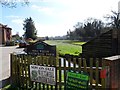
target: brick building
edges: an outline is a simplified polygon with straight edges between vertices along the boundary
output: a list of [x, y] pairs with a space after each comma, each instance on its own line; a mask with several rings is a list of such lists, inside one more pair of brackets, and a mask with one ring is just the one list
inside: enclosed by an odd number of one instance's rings
[[12, 39], [12, 33], [11, 32], [12, 28], [11, 28], [6, 25], [4, 25], [0, 23], [0, 44], [4, 44], [8, 41], [11, 41]]

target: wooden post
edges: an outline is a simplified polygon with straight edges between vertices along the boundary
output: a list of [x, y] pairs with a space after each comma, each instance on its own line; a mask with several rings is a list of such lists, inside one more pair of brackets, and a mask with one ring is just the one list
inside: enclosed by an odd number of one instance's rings
[[10, 82], [12, 86], [13, 84], [13, 80], [12, 82], [13, 76], [13, 65], [12, 67], [13, 63], [12, 64], [13, 60], [13, 54], [11, 52], [10, 57]]
[[106, 74], [107, 78], [106, 76], [106, 87], [110, 89], [108, 90], [115, 90], [116, 88], [116, 90], [120, 89], [120, 55], [117, 55], [115, 56], [104, 58], [106, 66], [107, 67], [109, 67], [109, 70]]
[[120, 30], [118, 30], [118, 53], [120, 56]]

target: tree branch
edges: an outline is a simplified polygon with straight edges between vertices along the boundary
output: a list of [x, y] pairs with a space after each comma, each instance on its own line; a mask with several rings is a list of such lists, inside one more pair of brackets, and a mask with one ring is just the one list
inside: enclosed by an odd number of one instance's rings
[[[16, 0], [0, 0], [0, 5], [1, 3], [2, 7], [15, 8], [17, 7], [18, 3], [18, 1]], [[21, 0], [21, 4], [22, 6], [29, 5], [29, 0]]]

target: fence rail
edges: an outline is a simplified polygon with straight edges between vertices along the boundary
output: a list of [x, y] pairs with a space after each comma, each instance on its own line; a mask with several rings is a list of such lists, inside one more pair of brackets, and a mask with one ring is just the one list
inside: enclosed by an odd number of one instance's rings
[[[102, 59], [98, 58], [89, 58], [89, 62], [88, 63], [88, 59], [82, 58], [66, 57], [67, 58], [56, 57], [58, 58], [51, 56], [39, 56], [35, 57], [28, 55], [15, 55], [11, 54], [11, 69], [12, 85], [20, 88], [31, 89], [35, 88], [36, 89], [43, 90], [45, 89], [50, 90], [55, 89], [60, 90], [64, 90], [66, 87], [66, 81], [67, 71], [71, 70], [76, 71], [78, 72], [83, 71], [89, 74], [90, 79], [89, 80], [89, 88], [105, 88], [105, 80], [104, 78], [100, 78], [100, 71], [105, 68], [105, 63]], [[30, 78], [30, 67], [31, 63], [33, 65], [52, 66], [55, 66], [56, 68], [56, 76], [57, 82], [55, 86], [50, 85], [36, 82], [31, 81]]]

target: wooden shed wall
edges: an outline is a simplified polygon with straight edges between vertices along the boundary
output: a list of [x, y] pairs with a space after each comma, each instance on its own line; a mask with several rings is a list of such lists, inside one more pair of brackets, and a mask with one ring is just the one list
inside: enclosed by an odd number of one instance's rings
[[82, 46], [82, 55], [85, 57], [105, 57], [113, 55], [120, 54], [120, 46], [119, 48], [120, 44], [120, 34], [118, 34], [118, 31], [120, 33], [120, 29], [119, 31], [117, 30], [109, 30], [108, 32], [104, 33], [97, 37], [89, 41], [85, 44]]

